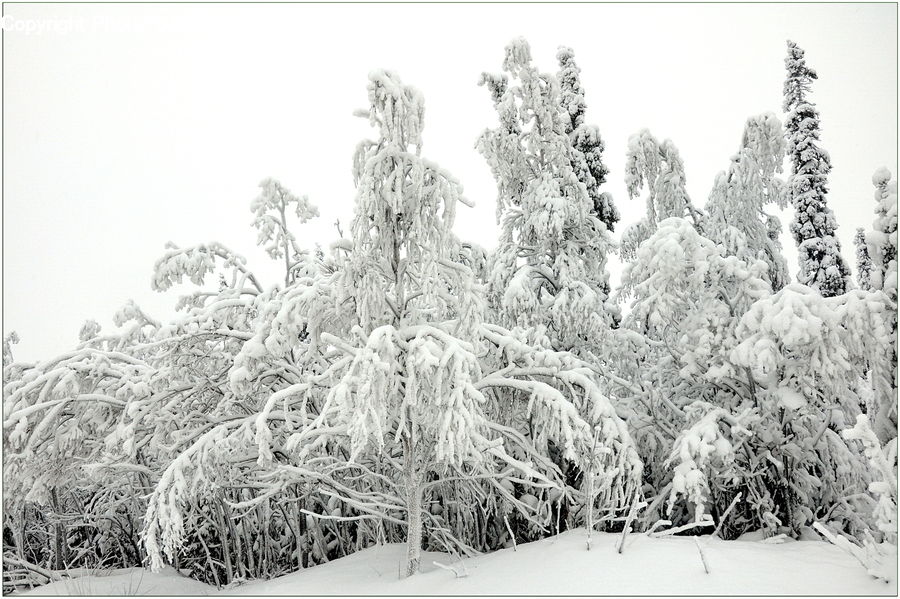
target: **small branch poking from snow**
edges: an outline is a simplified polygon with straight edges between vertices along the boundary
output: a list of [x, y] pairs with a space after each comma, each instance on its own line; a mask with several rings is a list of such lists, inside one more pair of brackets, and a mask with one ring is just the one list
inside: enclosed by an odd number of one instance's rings
[[694, 541], [700, 555], [701, 561], [705, 570], [706, 574], [710, 573], [703, 549], [699, 541], [698, 537], [694, 537]]
[[[561, 503], [561, 499], [557, 502], [556, 519], [556, 524], [557, 532], [556, 536], [558, 536], [560, 532], [560, 525]], [[554, 540], [555, 542], [555, 538], [554, 536]]]
[[512, 530], [508, 521], [508, 519], [504, 514], [504, 522], [511, 538], [513, 543], [514, 551], [517, 551], [517, 546], [515, 538]]
[[722, 515], [717, 526], [711, 536], [713, 537], [718, 534], [727, 517], [738, 502], [740, 501], [742, 494], [739, 492], [732, 501], [729, 506]]
[[[434, 565], [442, 569], [453, 572], [456, 578], [463, 578], [469, 576], [467, 571], [460, 573], [457, 569], [453, 567], [448, 565], [442, 564], [436, 561], [432, 561]], [[465, 571], [465, 565], [461, 562], [460, 563]]]
[[652, 533], [658, 528], [662, 526], [669, 526], [673, 523], [669, 520], [665, 519], [660, 519], [655, 522], [647, 532], [647, 536], [652, 536]]
[[616, 551], [620, 554], [623, 553], [626, 537], [630, 531], [631, 525], [638, 511], [639, 510], [647, 506], [647, 503], [642, 501], [638, 502], [638, 490], [636, 490], [625, 522], [620, 540]]
[[868, 565], [862, 555], [861, 549], [842, 536], [837, 536], [826, 528], [819, 522], [813, 522], [812, 527], [830, 542], [834, 545], [840, 548], [855, 558], [862, 566], [868, 570]]
[[649, 535], [657, 538], [674, 535], [674, 534], [695, 528], [701, 527], [714, 526], [712, 519], [705, 519], [698, 522], [689, 523], [682, 526], [666, 530], [655, 534]]

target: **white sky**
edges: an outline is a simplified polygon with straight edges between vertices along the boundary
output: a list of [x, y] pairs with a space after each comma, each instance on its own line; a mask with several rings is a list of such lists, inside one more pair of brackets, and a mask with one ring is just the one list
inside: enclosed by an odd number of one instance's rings
[[[244, 256], [267, 285], [278, 281], [278, 269], [255, 244], [249, 204], [261, 179], [271, 175], [318, 205], [323, 217], [296, 231], [301, 241], [329, 243], [336, 235], [332, 224], [339, 216], [346, 229], [352, 213], [351, 155], [358, 141], [374, 132], [351, 111], [366, 107], [367, 72], [388, 67], [424, 93], [427, 104], [424, 155], [456, 174], [477, 207], [458, 211], [457, 234], [490, 247], [495, 245], [495, 186], [487, 165], [473, 146], [480, 132], [497, 121], [487, 91], [476, 86], [481, 71], [500, 71], [505, 43], [520, 34], [530, 41], [535, 62], [542, 70], [556, 72], [555, 49], [562, 44], [574, 47], [588, 103], [587, 121], [598, 125], [606, 143], [605, 161], [612, 172], [606, 185], [624, 216], [616, 234], [645, 212], [642, 201], [628, 201], [622, 176], [627, 137], [646, 126], [660, 139], [672, 138], [685, 161], [689, 194], [702, 208], [715, 176], [737, 149], [746, 117], [772, 110], [780, 117], [786, 39], [797, 41], [820, 76], [811, 96], [822, 116], [822, 145], [833, 157], [829, 203], [836, 214], [845, 259], [856, 269], [852, 233], [873, 221], [871, 173], [881, 165], [897, 171], [897, 4], [759, 5], [28, 5], [6, 3], [4, 40], [3, 328], [23, 338], [13, 351], [19, 361], [46, 358], [74, 346], [81, 323], [89, 317], [110, 328], [112, 314], [131, 297], [156, 317], [169, 318], [177, 295], [150, 291], [151, 268], [169, 239], [181, 245], [218, 240]], [[796, 269], [796, 251], [786, 230], [791, 214], [785, 214], [783, 240], [790, 265]]]

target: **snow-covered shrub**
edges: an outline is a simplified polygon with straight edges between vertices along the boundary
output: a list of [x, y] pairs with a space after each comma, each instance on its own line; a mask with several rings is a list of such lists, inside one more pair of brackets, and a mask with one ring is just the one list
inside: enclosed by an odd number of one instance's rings
[[863, 565], [872, 576], [888, 581], [896, 580], [898, 548], [897, 499], [898, 493], [897, 480], [897, 441], [896, 437], [883, 446], [870, 426], [866, 415], [859, 415], [854, 426], [843, 431], [842, 436], [848, 440], [858, 440], [862, 445], [868, 465], [873, 471], [872, 481], [867, 490], [873, 500], [871, 509], [875, 526], [856, 535], [852, 540], [843, 535], [836, 534], [817, 522], [816, 527], [826, 538], [852, 555]]
[[679, 494], [684, 496], [694, 505], [694, 520], [698, 522], [704, 519], [710, 498], [710, 477], [715, 477], [735, 481], [740, 480], [735, 468], [735, 446], [753, 434], [740, 421], [746, 420], [747, 412], [736, 418], [724, 409], [697, 402], [684, 409], [689, 418], [699, 416], [696, 422], [681, 433], [675, 441], [669, 463], [675, 463], [667, 511], [671, 513]]
[[[869, 368], [882, 373], [890, 341], [883, 301], [877, 295], [857, 292], [826, 299], [806, 286], [792, 284], [774, 295], [756, 302], [742, 318], [738, 331], [743, 340], [732, 352], [734, 362], [749, 369], [761, 415], [766, 418], [760, 426], [776, 415], [777, 419], [767, 428], [774, 437], [767, 449], [783, 466], [771, 475], [784, 481], [783, 516], [777, 516], [782, 524], [795, 530], [811, 521], [822, 507], [829, 507], [868, 484], [868, 473], [858, 452], [841, 443], [834, 431], [861, 414], [861, 409], [877, 411], [876, 407], [866, 407], [861, 398], [861, 381]], [[863, 525], [854, 513], [846, 516], [857, 521], [844, 524], [856, 531]], [[884, 397], [882, 382], [875, 394]]]
[[[834, 430], [862, 412], [891, 414], [887, 365], [891, 341], [888, 312], [882, 293], [856, 292], [828, 299], [803, 286], [791, 284], [772, 296], [763, 261], [745, 262], [704, 237], [685, 219], [673, 218], [660, 222], [658, 228], [638, 250], [623, 279], [623, 292], [634, 295], [625, 325], [644, 340], [629, 341], [634, 361], [621, 364], [620, 374], [633, 379], [629, 403], [633, 411], [630, 418], [646, 468], [645, 481], [656, 491], [645, 517], [650, 521], [661, 515], [662, 498], [669, 497], [668, 509], [674, 521], [695, 518], [698, 513], [719, 516], [739, 491], [743, 498], [724, 529], [728, 536], [752, 529], [797, 531], [828, 512], [847, 531], [857, 533], [869, 525], [866, 518], [836, 505], [869, 484], [861, 453], [846, 445]], [[682, 498], [693, 508], [674, 512]], [[882, 416], [887, 432], [891, 427], [890, 416]], [[725, 441], [741, 451], [725, 451]], [[661, 467], [666, 459], [673, 469]]]

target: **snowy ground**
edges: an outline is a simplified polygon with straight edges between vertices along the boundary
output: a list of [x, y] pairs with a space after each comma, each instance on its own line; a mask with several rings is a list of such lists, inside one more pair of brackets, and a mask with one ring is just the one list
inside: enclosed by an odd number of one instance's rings
[[183, 577], [171, 569], [154, 575], [148, 571], [130, 570], [103, 577], [89, 577], [54, 583], [24, 594], [107, 595], [227, 594], [238, 595], [461, 595], [473, 594], [604, 595], [648, 594], [655, 595], [803, 594], [808, 595], [898, 595], [896, 582], [888, 584], [870, 577], [854, 559], [826, 542], [806, 541], [776, 544], [753, 541], [724, 541], [707, 537], [700, 538], [710, 573], [705, 573], [695, 541], [687, 537], [650, 538], [645, 535], [631, 535], [621, 556], [614, 550], [619, 535], [596, 534], [592, 551], [585, 550], [586, 531], [577, 530], [549, 539], [465, 560], [465, 577], [457, 579], [452, 572], [433, 566], [433, 561], [455, 566], [462, 574], [463, 567], [444, 554], [423, 554], [423, 572], [407, 580], [397, 580], [398, 566], [403, 550], [402, 544], [373, 547], [337, 561], [269, 581], [253, 582], [222, 591]]

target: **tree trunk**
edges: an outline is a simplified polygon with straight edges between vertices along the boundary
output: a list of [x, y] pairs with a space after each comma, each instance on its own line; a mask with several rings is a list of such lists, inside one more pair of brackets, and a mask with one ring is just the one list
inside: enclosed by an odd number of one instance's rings
[[421, 492], [422, 491], [418, 481], [414, 481], [407, 490], [408, 517], [407, 549], [405, 573], [402, 577], [407, 577], [419, 572], [422, 537]]
[[57, 489], [55, 487], [50, 490], [51, 507], [55, 521], [54, 524], [54, 570], [61, 571], [65, 569], [66, 537], [65, 525], [61, 521], [61, 506], [59, 500]]
[[[422, 489], [419, 473], [416, 468], [415, 443], [415, 438], [407, 440], [406, 462], [405, 466], [407, 517], [407, 549], [405, 569], [401, 574], [401, 578], [405, 578], [415, 574], [419, 571], [422, 540], [422, 516], [421, 511]], [[411, 428], [414, 430], [414, 421]]]

